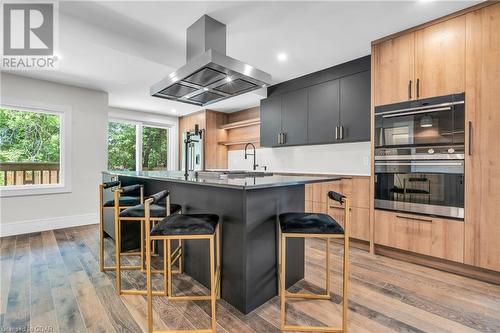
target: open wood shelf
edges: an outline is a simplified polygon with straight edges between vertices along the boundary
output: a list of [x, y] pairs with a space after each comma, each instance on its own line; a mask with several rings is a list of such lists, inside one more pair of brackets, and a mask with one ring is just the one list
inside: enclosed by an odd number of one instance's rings
[[227, 146], [243, 144], [250, 143], [256, 143], [260, 142], [260, 138], [252, 138], [248, 139], [244, 139], [232, 141], [224, 141], [218, 142], [219, 144]]
[[253, 119], [249, 119], [241, 121], [229, 123], [224, 125], [220, 126], [220, 129], [232, 129], [236, 128], [245, 127], [253, 125], [257, 125], [260, 124], [260, 118], [251, 118]]

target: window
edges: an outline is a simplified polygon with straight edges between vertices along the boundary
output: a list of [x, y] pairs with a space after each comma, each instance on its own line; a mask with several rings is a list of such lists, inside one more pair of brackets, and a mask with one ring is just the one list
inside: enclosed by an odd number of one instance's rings
[[169, 167], [169, 137], [170, 133], [168, 128], [154, 125], [148, 125], [136, 122], [126, 122], [117, 120], [109, 121], [108, 128], [108, 170], [145, 170], [167, 170]]
[[26, 107], [5, 104], [0, 106], [0, 188], [1, 196], [54, 193], [61, 192], [68, 192], [70, 179], [66, 173], [70, 170], [65, 163], [70, 163], [66, 157], [66, 135], [68, 126], [69, 110], [48, 108]]
[[136, 125], [132, 124], [116, 122], [108, 122], [108, 170], [136, 170]]
[[167, 170], [168, 162], [168, 130], [164, 128], [144, 126], [142, 132], [142, 170]]

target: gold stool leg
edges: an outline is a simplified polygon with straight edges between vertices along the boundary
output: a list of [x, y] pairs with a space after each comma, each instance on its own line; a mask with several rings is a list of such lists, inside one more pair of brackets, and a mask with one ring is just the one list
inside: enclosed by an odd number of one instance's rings
[[211, 324], [212, 332], [216, 333], [216, 328], [217, 324], [216, 319], [216, 301], [217, 297], [216, 292], [217, 284], [215, 270], [215, 264], [214, 241], [214, 237], [213, 235], [210, 239], [210, 264], [211, 286]]
[[115, 269], [116, 285], [117, 293], [121, 296], [121, 225], [119, 217], [119, 210], [117, 205], [119, 198], [119, 192], [115, 192]]
[[285, 300], [286, 302], [285, 295], [286, 289], [285, 285], [286, 263], [286, 235], [281, 234], [280, 242], [281, 242], [281, 261], [280, 284], [280, 328], [282, 331], [285, 327], [286, 313]]
[[[153, 327], [152, 323], [153, 319], [152, 302], [152, 292], [151, 269], [151, 243], [149, 231], [146, 231], [146, 271], [147, 278], [146, 276], [147, 286], [147, 332], [150, 333], [153, 331]], [[149, 218], [149, 212], [147, 208], [146, 213], [146, 230], [149, 230], [150, 223]]]

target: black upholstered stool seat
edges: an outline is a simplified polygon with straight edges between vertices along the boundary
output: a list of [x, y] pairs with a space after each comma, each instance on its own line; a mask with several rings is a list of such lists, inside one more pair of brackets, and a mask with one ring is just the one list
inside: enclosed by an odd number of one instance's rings
[[313, 213], [284, 213], [279, 215], [280, 226], [283, 233], [293, 233], [316, 234], [344, 234], [344, 230], [340, 224], [327, 214]]
[[[129, 206], [134, 206], [140, 204], [140, 196], [120, 196], [119, 201], [119, 205], [120, 207]], [[114, 202], [114, 198], [110, 200], [106, 201], [103, 206], [106, 207], [113, 207], [115, 203]]]
[[[133, 206], [137, 205], [141, 203], [141, 194], [140, 190], [142, 185], [137, 184], [133, 185], [126, 186], [121, 188], [121, 193], [119, 200], [119, 207], [129, 206]], [[102, 205], [105, 207], [112, 207], [115, 205], [115, 201], [116, 200], [112, 199], [107, 201]], [[109, 182], [104, 185], [109, 186], [109, 184], [118, 183], [120, 182]]]
[[212, 214], [178, 214], [174, 215], [170, 215], [156, 224], [151, 231], [150, 236], [168, 236], [197, 235], [210, 235], [215, 233], [219, 218], [218, 215]]
[[[138, 218], [145, 217], [145, 204], [139, 204], [128, 208], [120, 212], [120, 217], [129, 217]], [[161, 217], [166, 217], [166, 202], [161, 202], [159, 203], [150, 205], [150, 216], [154, 218]], [[179, 204], [170, 204], [170, 214], [175, 214], [179, 212], [182, 208]]]

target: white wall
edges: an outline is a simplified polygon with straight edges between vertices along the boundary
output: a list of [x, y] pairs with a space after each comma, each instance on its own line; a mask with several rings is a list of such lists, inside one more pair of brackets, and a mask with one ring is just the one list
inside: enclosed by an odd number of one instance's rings
[[[70, 193], [9, 197], [0, 197], [0, 235], [17, 234], [94, 223], [98, 223], [98, 187], [101, 177], [101, 171], [107, 168], [107, 132], [108, 112], [116, 116], [122, 114], [132, 117], [133, 111], [112, 108], [108, 107], [108, 97], [107, 93], [8, 74], [2, 73], [1, 78], [1, 98], [12, 99], [18, 101], [28, 101], [70, 107], [72, 111], [71, 145], [72, 153], [72, 187]], [[148, 118], [147, 114], [140, 113], [143, 118]], [[158, 121], [166, 120], [159, 115]], [[174, 141], [174, 147], [178, 146]]]
[[[331, 174], [348, 175], [370, 175], [370, 142], [361, 142], [359, 143], [352, 143], [321, 145], [302, 146], [277, 148], [257, 148], [256, 161], [260, 166], [267, 166], [267, 171], [277, 172]], [[236, 150], [228, 152], [228, 168], [234, 170], [252, 170], [253, 156], [251, 156], [245, 161], [243, 150]]]

